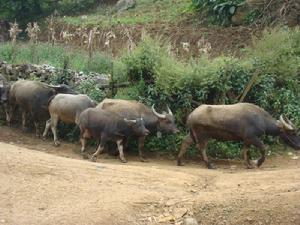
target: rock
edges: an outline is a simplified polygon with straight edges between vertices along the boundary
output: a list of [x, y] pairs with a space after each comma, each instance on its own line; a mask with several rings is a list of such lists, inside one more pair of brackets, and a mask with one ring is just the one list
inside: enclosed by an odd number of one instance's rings
[[186, 215], [188, 210], [185, 208], [175, 208], [173, 214], [174, 215], [176, 219], [180, 218]]
[[172, 216], [166, 216], [168, 217], [163, 217], [158, 220], [159, 223], [174, 222], [175, 222], [175, 218]]
[[131, 8], [134, 8], [136, 5], [136, 0], [119, 0], [114, 7], [114, 11], [118, 13], [120, 13]]
[[196, 219], [192, 217], [186, 217], [185, 219], [184, 217], [183, 224], [184, 225], [198, 225], [198, 223]]

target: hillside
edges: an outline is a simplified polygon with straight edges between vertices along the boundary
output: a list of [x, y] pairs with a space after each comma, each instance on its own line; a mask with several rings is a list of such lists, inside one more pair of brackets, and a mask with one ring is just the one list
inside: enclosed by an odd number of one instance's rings
[[[125, 49], [131, 44], [135, 45], [139, 42], [143, 33], [149, 34], [153, 37], [163, 40], [169, 44], [169, 48], [179, 56], [184, 58], [197, 57], [203, 53], [205, 47], [211, 56], [217, 56], [221, 54], [230, 55], [239, 55], [241, 51], [247, 46], [251, 44], [251, 40], [253, 36], [260, 36], [262, 30], [269, 25], [273, 26], [276, 24], [287, 24], [295, 27], [299, 22], [299, 12], [293, 4], [286, 5], [284, 1], [279, 1], [275, 4], [267, 4], [260, 6], [259, 12], [253, 0], [243, 1], [246, 4], [240, 10], [236, 9], [236, 13], [231, 19], [233, 22], [225, 26], [215, 19], [217, 15], [203, 11], [198, 11], [194, 10], [190, 0], [137, 0], [135, 6], [121, 12], [116, 11], [115, 1], [109, 1], [109, 3], [99, 3], [98, 7], [85, 11], [73, 16], [60, 15], [55, 19], [57, 26], [56, 34], [61, 34], [65, 32], [73, 35], [68, 42], [78, 46], [85, 46], [83, 43], [87, 41], [89, 31], [93, 28], [97, 31], [95, 35], [94, 48], [105, 51], [107, 47], [106, 44], [108, 39], [113, 55], [117, 55]], [[245, 21], [241, 22], [241, 14], [245, 17]], [[113, 38], [107, 36], [113, 32]], [[282, 10], [286, 10], [285, 15], [282, 14]], [[234, 26], [238, 23], [243, 23], [238, 26]], [[257, 14], [252, 14], [254, 9]], [[60, 42], [64, 42], [59, 36]], [[248, 11], [244, 12], [246, 6]], [[253, 20], [249, 23], [249, 18]]]

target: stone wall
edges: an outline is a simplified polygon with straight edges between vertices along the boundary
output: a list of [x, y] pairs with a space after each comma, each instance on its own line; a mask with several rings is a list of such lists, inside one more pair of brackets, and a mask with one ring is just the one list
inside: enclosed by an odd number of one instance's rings
[[109, 84], [110, 79], [110, 75], [104, 74], [100, 74], [92, 72], [88, 73], [85, 73], [81, 71], [76, 71], [68, 69], [64, 70], [48, 65], [22, 64], [12, 65], [0, 60], [0, 74], [7, 78], [8, 81], [15, 81], [21, 79], [39, 80], [43, 82], [50, 83], [53, 81], [53, 78], [61, 75], [67, 77], [66, 82], [69, 86], [75, 87], [79, 85], [83, 80], [89, 79], [95, 81], [100, 85], [105, 85]]

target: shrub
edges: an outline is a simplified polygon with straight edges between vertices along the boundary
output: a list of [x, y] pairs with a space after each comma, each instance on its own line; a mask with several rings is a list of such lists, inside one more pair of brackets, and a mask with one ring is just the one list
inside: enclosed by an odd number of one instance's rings
[[129, 53], [122, 58], [122, 62], [126, 65], [127, 69], [127, 74], [129, 81], [133, 82], [138, 81], [142, 79], [147, 82], [153, 82], [154, 80], [155, 67], [157, 67], [160, 63], [160, 48], [158, 43], [152, 39], [146, 36], [133, 51], [134, 52]]
[[224, 25], [226, 25], [230, 23], [230, 19], [234, 14], [236, 10], [237, 7], [242, 5], [245, 1], [246, 0], [192, 0], [192, 5], [195, 9], [200, 10], [203, 12], [206, 12], [207, 15], [214, 16], [218, 22]]
[[300, 32], [298, 28], [294, 30], [287, 28], [277, 28], [270, 30], [265, 30], [261, 38], [253, 38], [252, 46], [247, 49], [245, 57], [249, 58], [256, 62], [257, 66], [259, 66], [259, 72], [262, 74], [268, 74], [277, 76], [280, 79], [285, 79], [297, 76], [300, 69], [300, 46], [299, 48], [300, 40]]

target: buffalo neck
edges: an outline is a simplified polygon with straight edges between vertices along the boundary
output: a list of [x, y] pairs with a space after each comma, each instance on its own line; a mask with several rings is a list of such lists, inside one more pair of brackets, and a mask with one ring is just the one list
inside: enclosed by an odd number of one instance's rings
[[267, 120], [265, 126], [265, 133], [268, 135], [275, 136], [279, 136], [281, 132], [281, 130], [279, 126], [277, 125], [277, 121], [275, 119], [271, 118]]

